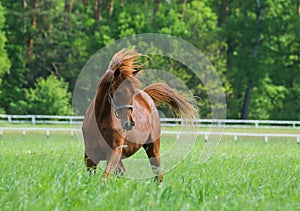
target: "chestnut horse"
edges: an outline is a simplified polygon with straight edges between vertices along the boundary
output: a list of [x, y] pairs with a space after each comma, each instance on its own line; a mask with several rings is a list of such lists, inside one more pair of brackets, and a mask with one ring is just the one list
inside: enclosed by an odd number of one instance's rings
[[136, 76], [142, 68], [137, 63], [137, 59], [142, 55], [133, 50], [127, 50], [123, 49], [115, 54], [111, 60], [108, 69], [99, 81], [95, 96], [86, 112], [82, 128], [85, 145], [85, 162], [90, 173], [95, 171], [96, 167], [100, 160], [106, 160], [105, 173], [107, 180], [113, 172], [123, 174], [125, 169], [121, 159], [129, 157], [135, 153], [142, 147], [144, 148], [150, 161], [151, 166], [156, 180], [161, 182], [163, 178], [160, 167], [161, 163], [160, 158], [160, 118], [156, 106], [163, 102], [167, 103], [180, 117], [187, 118], [195, 118], [196, 111], [193, 105], [185, 98], [164, 83], [157, 83], [150, 85], [142, 90], [138, 88], [141, 83]]

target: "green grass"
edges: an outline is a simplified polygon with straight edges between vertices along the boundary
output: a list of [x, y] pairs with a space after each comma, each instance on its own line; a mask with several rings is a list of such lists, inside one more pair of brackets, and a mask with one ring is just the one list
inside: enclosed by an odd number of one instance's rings
[[[158, 185], [149, 179], [139, 180], [133, 180], [113, 177], [107, 184], [103, 183], [100, 170], [95, 176], [87, 176], [83, 160], [83, 150], [82, 145], [75, 137], [71, 137], [69, 133], [51, 133], [50, 137], [46, 138], [44, 133], [28, 133], [25, 137], [17, 133], [5, 133], [0, 139], [0, 161], [1, 167], [0, 176], [0, 210], [300, 210], [300, 147], [294, 139], [276, 138], [270, 138], [268, 143], [265, 143], [263, 138], [240, 138], [236, 143], [230, 137], [224, 137], [215, 154], [209, 161], [202, 165], [198, 164], [203, 145], [200, 137], [191, 153], [175, 168], [164, 174], [164, 184]], [[169, 139], [165, 138], [162, 142], [162, 150], [167, 148]], [[253, 130], [249, 132], [258, 132]]]

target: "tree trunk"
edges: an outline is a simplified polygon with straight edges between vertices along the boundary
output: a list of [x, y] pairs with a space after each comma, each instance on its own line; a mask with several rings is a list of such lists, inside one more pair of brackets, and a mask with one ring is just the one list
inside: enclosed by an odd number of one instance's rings
[[32, 56], [33, 49], [34, 43], [34, 37], [33, 33], [34, 34], [33, 30], [36, 29], [37, 21], [37, 13], [36, 15], [38, 6], [38, 0], [34, 0], [33, 3], [33, 8], [32, 10], [33, 14], [32, 25], [31, 23], [32, 30], [31, 35], [28, 42], [28, 47], [26, 61], [26, 67], [29, 67], [30, 65], [31, 60]]
[[182, 19], [184, 18], [184, 14], [185, 10], [184, 12], [184, 7], [186, 3], [186, 0], [180, 0], [181, 8], [180, 12], [181, 18]]
[[256, 0], [257, 2], [256, 20], [256, 41], [254, 49], [252, 56], [253, 59], [256, 59], [257, 54], [259, 46], [260, 46], [260, 36], [261, 32], [260, 28], [260, 24], [262, 17], [262, 10], [260, 0]]
[[89, 0], [82, 0], [82, 5], [83, 3], [84, 7], [87, 7], [89, 4]]
[[71, 13], [72, 11], [73, 4], [73, 0], [65, 0], [65, 12], [67, 13]]
[[114, 7], [114, 0], [111, 0], [109, 4], [109, 15], [112, 16]]
[[252, 80], [249, 80], [247, 86], [245, 95], [242, 109], [241, 114], [241, 119], [247, 119], [248, 115], [249, 106], [251, 94], [252, 87], [253, 83]]
[[220, 28], [222, 25], [226, 20], [229, 7], [229, 0], [222, 0], [220, 6], [219, 5], [218, 16], [218, 22], [217, 24]]
[[152, 29], [153, 30], [155, 31], [157, 27], [156, 23], [156, 19], [155, 16], [156, 18], [156, 13], [157, 13], [159, 8], [160, 0], [154, 0], [153, 3], [153, 16], [151, 21]]
[[95, 0], [94, 3], [94, 19], [97, 21], [99, 21], [101, 17], [101, 7], [102, 1], [100, 0]]
[[69, 18], [72, 12], [73, 4], [73, 0], [65, 0], [65, 11], [66, 13], [64, 22], [65, 26], [67, 26], [69, 22]]
[[[260, 35], [261, 31], [260, 30], [260, 25], [259, 27], [262, 17], [262, 11], [261, 4], [260, 0], [256, 0], [257, 4], [256, 17], [256, 40], [253, 52], [251, 57], [252, 57], [254, 64], [256, 61], [258, 49], [260, 45]], [[253, 80], [251, 79], [249, 79], [246, 90], [245, 95], [244, 101], [241, 113], [241, 119], [247, 119], [248, 115], [249, 106], [252, 88], [253, 86]]]
[[158, 10], [160, 2], [160, 0], [154, 0], [154, 5], [153, 12], [153, 16], [154, 18]]
[[26, 15], [27, 5], [27, 1], [25, 0], [23, 0], [23, 6], [22, 4], [23, 8], [23, 32], [25, 33], [27, 30], [27, 20]]

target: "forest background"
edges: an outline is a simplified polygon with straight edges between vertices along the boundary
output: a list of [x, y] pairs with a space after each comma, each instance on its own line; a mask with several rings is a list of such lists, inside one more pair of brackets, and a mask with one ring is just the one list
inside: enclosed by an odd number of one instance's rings
[[[184, 0], [139, 0], [135, 1], [123, 0], [8, 0], [0, 2], [0, 113], [15, 114], [34, 114], [67, 115], [72, 114], [71, 97], [78, 75], [86, 62], [101, 48], [121, 38], [135, 34], [148, 33], [159, 33], [171, 35], [184, 39], [200, 49], [213, 65], [222, 81], [226, 95], [227, 107], [227, 118], [242, 119], [261, 119], [300, 120], [300, 0], [204, 0], [200, 1]], [[197, 97], [204, 98], [205, 90], [200, 82], [193, 80], [192, 74], [179, 65], [173, 63], [168, 70], [182, 79]], [[205, 100], [199, 103], [201, 118], [210, 118], [209, 104]]]

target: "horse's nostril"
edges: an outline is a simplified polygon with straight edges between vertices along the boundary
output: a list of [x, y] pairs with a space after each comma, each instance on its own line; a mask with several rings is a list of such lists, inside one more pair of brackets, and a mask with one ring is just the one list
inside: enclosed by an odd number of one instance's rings
[[130, 122], [125, 122], [123, 128], [126, 130], [131, 130], [132, 128], [132, 126]]
[[132, 127], [135, 126], [135, 122], [133, 121], [131, 121], [131, 125]]

